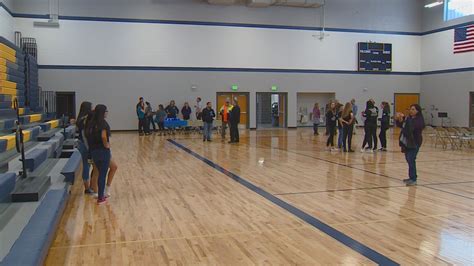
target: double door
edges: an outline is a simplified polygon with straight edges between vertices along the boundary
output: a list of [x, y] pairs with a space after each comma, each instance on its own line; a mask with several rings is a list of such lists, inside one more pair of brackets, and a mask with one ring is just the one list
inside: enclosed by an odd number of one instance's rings
[[218, 92], [217, 95], [217, 104], [215, 107], [217, 118], [218, 120], [222, 120], [222, 119], [219, 113], [220, 108], [224, 105], [227, 100], [230, 100], [232, 104], [232, 99], [237, 99], [238, 102], [241, 110], [240, 125], [244, 125], [247, 129], [249, 126], [249, 112], [248, 107], [249, 97], [249, 93], [247, 92]]

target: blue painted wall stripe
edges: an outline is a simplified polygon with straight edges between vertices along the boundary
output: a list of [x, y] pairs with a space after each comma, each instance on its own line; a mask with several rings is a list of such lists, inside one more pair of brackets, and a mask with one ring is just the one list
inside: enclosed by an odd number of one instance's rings
[[399, 265], [398, 263], [357, 241], [310, 215], [290, 204], [282, 200], [259, 187], [216, 164], [208, 159], [194, 152], [176, 141], [169, 139], [168, 141], [177, 147], [229, 177], [235, 181], [287, 211], [338, 241], [348, 247], [376, 263], [380, 265]]
[[39, 65], [38, 69], [57, 70], [93, 70], [116, 71], [176, 71], [199, 72], [238, 72], [261, 73], [286, 73], [309, 74], [345, 74], [368, 75], [368, 74], [375, 75], [407, 75], [411, 76], [426, 75], [463, 72], [474, 71], [474, 67], [452, 69], [422, 72], [404, 72], [400, 71], [384, 72], [363, 72], [347, 70], [323, 70], [301, 69], [284, 69], [262, 68], [235, 68], [213, 67], [171, 67], [149, 66], [99, 66], [77, 65]]
[[[119, 18], [113, 17], [100, 17], [78, 16], [59, 16], [59, 20], [86, 21], [104, 22], [127, 23], [163, 24], [176, 25], [212, 26], [225, 27], [235, 27], [252, 28], [273, 29], [295, 30], [312, 31], [321, 31], [322, 27], [298, 26], [282, 25], [262, 24], [240, 23], [219, 22], [203, 21], [168, 20], [154, 19]], [[421, 36], [435, 33], [456, 28], [457, 27], [472, 24], [472, 22], [468, 22], [423, 32], [392, 31], [357, 29], [333, 28], [325, 28], [325, 31], [332, 32], [341, 32], [360, 33], [377, 34], [398, 35]], [[11, 16], [19, 18], [48, 19], [50, 15], [44, 14], [36, 14], [16, 13], [11, 11], [7, 6], [0, 2], [0, 7], [4, 8]]]

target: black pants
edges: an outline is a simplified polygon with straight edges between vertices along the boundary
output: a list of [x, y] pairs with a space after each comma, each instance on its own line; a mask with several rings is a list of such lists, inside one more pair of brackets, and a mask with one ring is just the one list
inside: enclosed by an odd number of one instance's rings
[[230, 123], [230, 134], [231, 142], [239, 142], [239, 137], [238, 124], [236, 124]]
[[138, 130], [141, 135], [145, 130], [146, 133], [145, 128], [146, 119], [144, 118], [139, 118], [138, 126]]
[[164, 131], [165, 130], [164, 126], [164, 122], [158, 122], [158, 126], [160, 131]]
[[352, 125], [344, 125], [343, 128], [343, 146], [345, 151], [353, 149], [352, 148], [352, 142], [353, 130], [354, 126]]
[[151, 124], [152, 126], [154, 131], [156, 131], [156, 125], [154, 121], [153, 116], [147, 118], [148, 120], [148, 128], [151, 129], [150, 126]]
[[331, 125], [329, 125], [327, 126], [328, 130], [328, 134], [329, 134], [327, 141], [327, 146], [335, 147], [334, 146], [334, 139], [336, 127]]
[[368, 144], [368, 148], [371, 149], [377, 149], [377, 134], [376, 136], [377, 126], [375, 125], [366, 125], [367, 130], [366, 133], [366, 138], [365, 140]]
[[382, 124], [381, 127], [380, 134], [379, 132], [379, 137], [382, 149], [383, 148], [387, 148], [387, 145], [386, 132], [389, 128], [389, 126], [387, 125]]
[[316, 135], [320, 134], [318, 132], [318, 128], [319, 124], [317, 124], [313, 123], [313, 130], [315, 135]]

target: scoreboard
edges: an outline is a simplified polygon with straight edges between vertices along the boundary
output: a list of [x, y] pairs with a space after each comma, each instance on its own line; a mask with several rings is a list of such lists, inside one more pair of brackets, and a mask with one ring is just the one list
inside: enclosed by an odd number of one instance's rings
[[385, 43], [363, 42], [358, 42], [358, 71], [369, 71], [388, 72], [392, 71], [392, 44]]

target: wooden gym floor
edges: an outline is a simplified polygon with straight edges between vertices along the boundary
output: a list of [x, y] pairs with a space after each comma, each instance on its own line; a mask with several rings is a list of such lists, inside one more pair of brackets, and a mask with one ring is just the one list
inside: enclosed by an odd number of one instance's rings
[[396, 143], [397, 134], [390, 133], [389, 153], [359, 153], [362, 136], [360, 129], [354, 137], [355, 154], [325, 152], [325, 136], [314, 137], [310, 129], [293, 130], [273, 130], [242, 132], [240, 145], [224, 144], [216, 134], [212, 143], [203, 143], [198, 135], [178, 135], [171, 141], [159, 136], [140, 137], [131, 133], [114, 133], [112, 139], [113, 156], [120, 166], [111, 189], [112, 196], [106, 206], [97, 206], [95, 200], [85, 195], [79, 179], [73, 187], [71, 197], [46, 261], [47, 265], [253, 265], [379, 264], [458, 264], [474, 265], [474, 152], [470, 150], [454, 151], [434, 148], [426, 138], [418, 158], [419, 186], [406, 188], [401, 180], [407, 177], [407, 164]]

